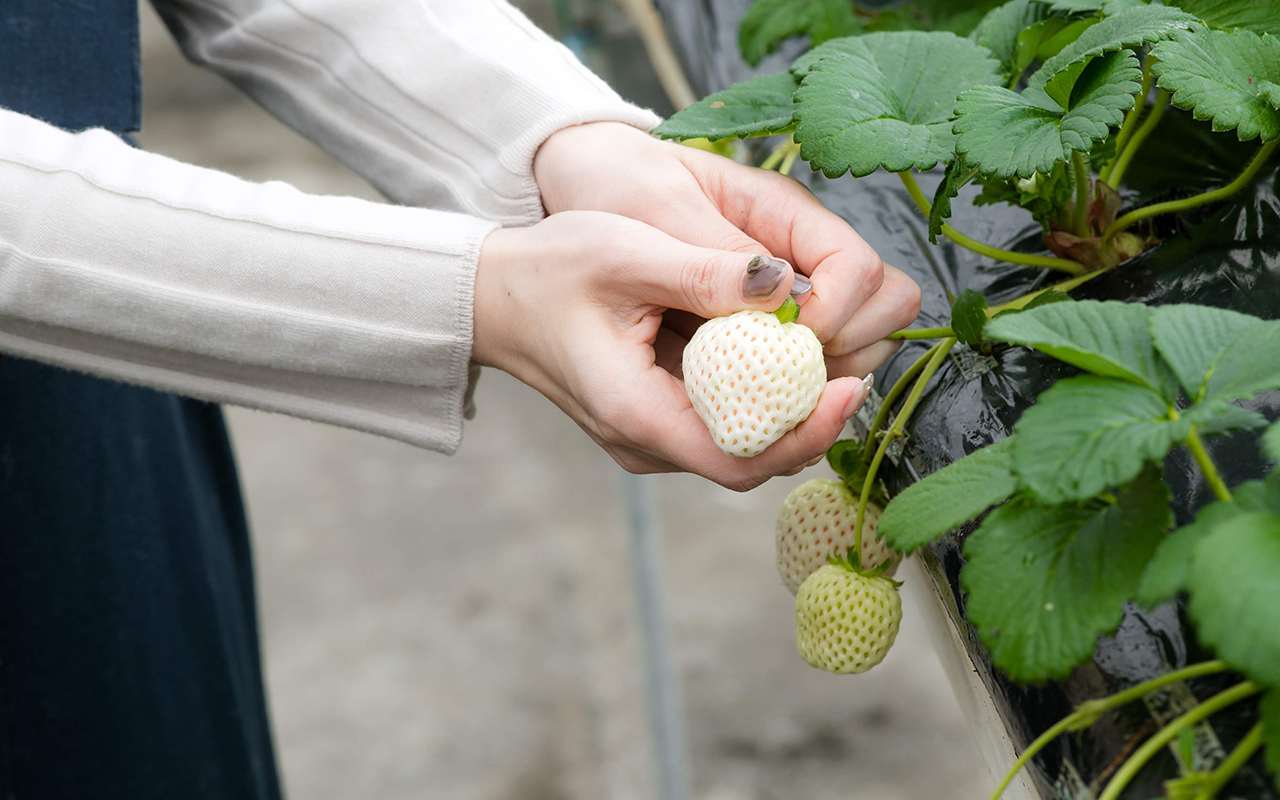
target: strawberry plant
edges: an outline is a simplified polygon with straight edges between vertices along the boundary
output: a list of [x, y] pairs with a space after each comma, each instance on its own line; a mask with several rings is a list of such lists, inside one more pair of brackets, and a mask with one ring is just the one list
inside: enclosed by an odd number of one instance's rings
[[[1247, 189], [1271, 162], [1280, 132], [1280, 9], [1265, 0], [1011, 0], [972, 18], [869, 11], [843, 2], [759, 0], [739, 31], [744, 58], [756, 64], [792, 35], [808, 35], [813, 46], [782, 72], [754, 77], [709, 96], [655, 129], [664, 138], [721, 140], [787, 136], [761, 164], [787, 173], [798, 159], [829, 179], [894, 172], [927, 224], [928, 236], [1010, 265], [1064, 274], [1065, 280], [994, 305], [976, 290], [953, 297], [949, 325], [900, 331], [894, 338], [934, 342], [887, 390], [863, 442], [841, 442], [828, 457], [843, 481], [808, 488], [796, 505], [822, 493], [829, 526], [839, 521], [839, 533], [800, 552], [782, 549], [794, 508], [779, 514], [779, 567], [789, 585], [798, 578], [797, 643], [807, 662], [831, 671], [858, 672], [881, 660], [844, 655], [853, 604], [888, 561], [863, 565], [869, 540], [906, 554], [961, 531], [963, 611], [994, 665], [1019, 684], [1061, 681], [1095, 657], [1101, 636], [1114, 632], [1131, 606], [1151, 608], [1177, 598], [1198, 641], [1218, 658], [1175, 669], [1110, 696], [1087, 701], [1025, 748], [1014, 772], [1053, 742], [1176, 683], [1218, 675], [1218, 693], [1164, 720], [1100, 777], [1096, 797], [1117, 800], [1149, 762], [1204, 720], [1241, 704], [1251, 714], [1249, 731], [1216, 763], [1191, 767], [1165, 786], [1168, 797], [1212, 799], [1252, 760], [1280, 776], [1280, 469], [1249, 480], [1231, 480], [1206, 441], [1252, 433], [1273, 463], [1280, 460], [1280, 426], [1247, 407], [1256, 394], [1280, 389], [1280, 323], [1204, 305], [1075, 301], [1070, 294], [1163, 243], [1172, 218], [1202, 215]], [[882, 479], [937, 374], [958, 355], [1008, 365], [1019, 348], [1058, 360], [1060, 378], [1017, 418], [1011, 434], [906, 487], [886, 507]], [[1237, 170], [1214, 185], [1146, 202], [1128, 181], [1148, 168], [1159, 128], [1180, 117], [1253, 147]], [[952, 205], [963, 193], [981, 207], [1011, 205], [1039, 225], [1038, 246], [997, 247], [952, 226]], [[1187, 520], [1174, 513], [1178, 493], [1195, 492], [1168, 471], [1185, 453], [1212, 499]], [[1221, 171], [1222, 160], [1186, 174], [1186, 186], [1202, 186]], [[930, 198], [915, 176], [936, 169], [943, 174]]]

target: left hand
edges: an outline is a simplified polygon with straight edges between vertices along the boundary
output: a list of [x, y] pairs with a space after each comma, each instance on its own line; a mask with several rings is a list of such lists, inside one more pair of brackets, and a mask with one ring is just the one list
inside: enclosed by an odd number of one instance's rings
[[[546, 140], [535, 156], [534, 173], [548, 214], [569, 210], [605, 211], [639, 220], [691, 245], [721, 250], [770, 255], [789, 261], [798, 273], [810, 277], [813, 292], [801, 300], [800, 322], [813, 329], [825, 348], [829, 378], [868, 375], [902, 344], [883, 337], [912, 323], [919, 313], [920, 289], [908, 276], [886, 264], [846, 222], [825, 208], [800, 182], [772, 171], [742, 165], [718, 155], [656, 139], [626, 124], [602, 122], [563, 129]], [[662, 325], [676, 336], [664, 337], [681, 348], [702, 321], [686, 312], [668, 311]], [[679, 352], [659, 355], [659, 363], [680, 363]]]

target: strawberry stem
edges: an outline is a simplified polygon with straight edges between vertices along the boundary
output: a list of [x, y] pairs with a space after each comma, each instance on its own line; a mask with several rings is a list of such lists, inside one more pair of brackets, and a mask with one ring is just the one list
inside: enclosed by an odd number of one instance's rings
[[1124, 789], [1146, 763], [1176, 737], [1181, 730], [1197, 723], [1231, 704], [1262, 691], [1262, 687], [1250, 681], [1246, 681], [1218, 694], [1170, 722], [1133, 754], [1116, 773], [1097, 800], [1117, 800]]
[[1228, 502], [1232, 501], [1232, 494], [1221, 477], [1212, 459], [1203, 444], [1194, 425], [1185, 442], [1201, 469], [1206, 481], [1218, 500]]
[[1194, 800], [1212, 800], [1226, 783], [1243, 767], [1263, 743], [1263, 726], [1258, 722], [1246, 735], [1223, 763], [1208, 776], [1199, 793], [1195, 796]]
[[[968, 237], [945, 223], [941, 226], [943, 235], [957, 244], [965, 248], [1000, 261], [1059, 270], [1075, 275], [1085, 274], [1086, 268], [1078, 262], [1066, 259], [1022, 253], [996, 248]], [[931, 204], [924, 195], [914, 177], [908, 170], [897, 173], [911, 197], [923, 214], [928, 217], [931, 211]]]
[[1115, 235], [1140, 221], [1164, 214], [1178, 213], [1229, 197], [1244, 188], [1254, 177], [1267, 161], [1280, 143], [1280, 137], [1263, 145], [1238, 177], [1226, 186], [1188, 198], [1151, 205], [1130, 212], [1122, 216], [1107, 229], [1103, 236], [1104, 245], [1110, 241]]
[[784, 324], [790, 323], [796, 320], [799, 314], [799, 308], [794, 299], [788, 296], [782, 306], [774, 312], [775, 316]]
[[868, 469], [861, 490], [855, 525], [855, 538], [854, 547], [861, 553], [863, 524], [866, 509], [879, 467], [892, 441], [904, 432], [905, 426], [919, 402], [926, 386], [957, 342], [955, 337], [945, 339], [931, 349], [929, 359], [923, 368], [895, 421], [881, 442]]
[[1133, 136], [1131, 141], [1116, 159], [1108, 175], [1108, 182], [1114, 187], [1118, 187], [1129, 165], [1140, 147], [1159, 123], [1170, 102], [1170, 92], [1160, 90], [1152, 110]]
[[1226, 671], [1229, 665], [1219, 659], [1192, 665], [1162, 675], [1109, 697], [1084, 702], [1071, 714], [1061, 720], [1034, 740], [1024, 751], [1006, 775], [990, 799], [998, 800], [1020, 770], [1037, 754], [1063, 732], [1080, 730], [1093, 724], [1105, 713], [1135, 701], [1170, 684], [1194, 678]]
[[917, 361], [913, 363], [895, 383], [888, 393], [882, 400], [877, 414], [869, 428], [864, 446], [863, 455], [864, 463], [870, 463], [875, 453], [874, 443], [877, 435], [887, 422], [895, 402], [906, 392], [912, 381], [926, 365], [941, 343], [938, 343], [929, 348]]

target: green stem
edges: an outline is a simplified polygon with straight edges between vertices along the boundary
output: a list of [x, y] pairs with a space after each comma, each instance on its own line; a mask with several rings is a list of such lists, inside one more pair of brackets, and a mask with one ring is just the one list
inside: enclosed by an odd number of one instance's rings
[[776, 168], [786, 155], [790, 141], [789, 140], [774, 147], [769, 156], [761, 163], [760, 168], [767, 170], [772, 170]]
[[793, 166], [800, 154], [800, 147], [792, 142], [786, 153], [782, 163], [778, 170], [780, 174], [789, 176]]
[[1148, 55], [1144, 63], [1140, 90], [1135, 96], [1135, 103], [1133, 107], [1127, 114], [1117, 135], [1115, 155], [1110, 163], [1105, 166], [1100, 171], [1099, 179], [1115, 185], [1110, 179], [1111, 172], [1119, 157], [1124, 151], [1145, 108], [1145, 103], [1154, 79], [1152, 69], [1155, 59]]
[[1258, 722], [1246, 735], [1223, 763], [1209, 775], [1199, 793], [1195, 796], [1194, 800], [1212, 800], [1225, 785], [1248, 761], [1263, 743], [1262, 724]]
[[[1076, 275], [1084, 274], [1086, 268], [1078, 262], [1060, 258], [1027, 254], [996, 248], [977, 241], [957, 231], [948, 224], [943, 223], [942, 232], [948, 239], [965, 248], [1000, 261], [1059, 270]], [[928, 217], [931, 211], [931, 204], [920, 189], [913, 175], [908, 170], [897, 173], [911, 197], [923, 214]]]
[[1083, 153], [1075, 150], [1072, 154], [1072, 165], [1074, 176], [1076, 195], [1072, 221], [1075, 234], [1082, 239], [1089, 237], [1088, 222], [1089, 196], [1089, 173], [1085, 166]]
[[1226, 671], [1229, 667], [1219, 659], [1193, 665], [1162, 675], [1112, 696], [1082, 703], [1075, 711], [1046, 731], [1028, 746], [1006, 775], [990, 800], [997, 800], [1023, 767], [1061, 733], [1071, 730], [1078, 730], [1093, 723], [1104, 713], [1140, 699], [1147, 694], [1158, 690], [1169, 684]]
[[1114, 188], [1119, 186], [1129, 165], [1145, 140], [1156, 128], [1169, 105], [1170, 93], [1161, 89], [1151, 111], [1133, 137], [1129, 145], [1113, 163], [1108, 181]]
[[1140, 221], [1164, 214], [1181, 212], [1226, 198], [1236, 193], [1246, 186], [1263, 166], [1280, 142], [1280, 137], [1263, 145], [1239, 176], [1226, 186], [1185, 199], [1161, 203], [1135, 210], [1121, 217], [1107, 229], [1103, 237], [1104, 244], [1120, 232]]
[[892, 340], [907, 340], [936, 339], [949, 337], [953, 335], [953, 330], [949, 327], [938, 327], [934, 328], [914, 329], [906, 329], [898, 331], [885, 338]]
[[907, 369], [894, 384], [882, 400], [876, 416], [869, 427], [863, 452], [864, 463], [869, 463], [875, 453], [872, 446], [878, 433], [885, 425], [891, 412], [893, 404], [906, 392], [912, 381], [924, 368], [940, 345], [940, 343], [932, 346]]
[[1194, 425], [1185, 442], [1201, 469], [1209, 486], [1217, 498], [1222, 501], [1227, 502], [1232, 501], [1232, 496], [1200, 438]]
[[1184, 729], [1199, 722], [1222, 709], [1263, 689], [1248, 680], [1218, 694], [1172, 721], [1159, 731], [1131, 756], [1116, 773], [1097, 800], [1116, 800], [1144, 765]]
[[988, 308], [987, 313], [988, 318], [992, 318], [997, 314], [1005, 310], [1014, 310], [1023, 308], [1039, 295], [1053, 291], [1066, 293], [1101, 275], [1108, 271], [1104, 268], [1031, 292], [1002, 304]]
[[[903, 433], [906, 424], [918, 404], [929, 381], [941, 366], [946, 357], [957, 342], [956, 338], [947, 338], [930, 349], [931, 356], [923, 368], [894, 423], [881, 442], [868, 469], [861, 490], [855, 525], [854, 553], [861, 554], [863, 521], [872, 488], [880, 465], [892, 441]], [[889, 405], [886, 401], [881, 410]]]

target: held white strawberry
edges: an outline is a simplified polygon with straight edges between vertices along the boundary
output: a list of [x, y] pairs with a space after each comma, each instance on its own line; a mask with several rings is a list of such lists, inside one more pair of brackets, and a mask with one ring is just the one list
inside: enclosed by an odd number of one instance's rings
[[778, 312], [745, 311], [707, 321], [696, 332], [684, 350], [682, 368], [687, 396], [722, 451], [734, 456], [750, 457], [758, 454], [810, 416], [827, 381], [821, 344], [812, 330], [793, 321], [799, 310], [790, 298]]
[[851, 674], [865, 672], [881, 662], [894, 642], [901, 622], [901, 603], [895, 583], [887, 578], [857, 573], [848, 563], [833, 559], [834, 563], [819, 568], [802, 583], [796, 598], [795, 610], [797, 647], [803, 659], [812, 666], [837, 674]]
[[[778, 571], [786, 588], [794, 595], [804, 580], [827, 562], [832, 555], [844, 555], [855, 543], [856, 535], [857, 498], [841, 480], [814, 479], [797, 486], [788, 496], [779, 510], [776, 523], [776, 551]], [[871, 570], [888, 561], [884, 575], [891, 576], [896, 570], [900, 558], [876, 536], [876, 526], [882, 510], [874, 503], [869, 503], [865, 512], [860, 564], [863, 569]]]

